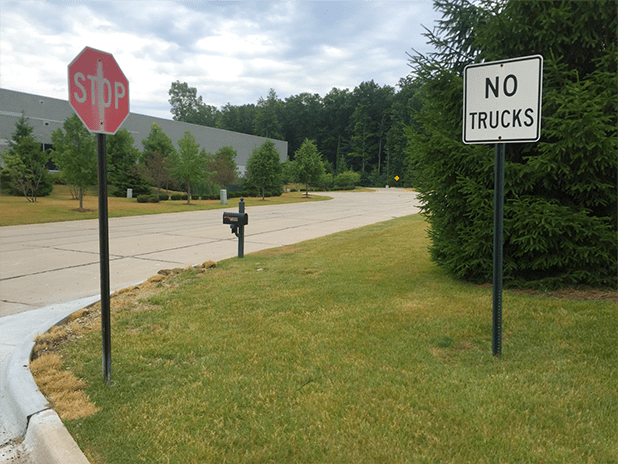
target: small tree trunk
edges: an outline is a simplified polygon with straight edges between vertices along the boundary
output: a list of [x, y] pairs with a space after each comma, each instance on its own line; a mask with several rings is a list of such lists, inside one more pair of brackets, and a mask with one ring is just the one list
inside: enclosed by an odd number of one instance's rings
[[79, 209], [82, 210], [83, 208], [83, 196], [84, 192], [82, 187], [77, 187], [78, 191], [79, 205]]

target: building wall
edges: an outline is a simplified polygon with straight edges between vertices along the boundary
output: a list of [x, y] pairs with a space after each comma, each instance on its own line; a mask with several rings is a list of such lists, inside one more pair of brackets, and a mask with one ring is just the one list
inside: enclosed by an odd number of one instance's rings
[[[120, 129], [127, 129], [134, 139], [134, 146], [141, 151], [143, 150], [142, 140], [147, 138], [153, 123], [159, 124], [166, 135], [170, 137], [177, 149], [177, 141], [183, 137], [185, 130], [189, 130], [195, 137], [201, 148], [213, 154], [220, 148], [226, 146], [232, 146], [238, 153], [235, 161], [239, 168], [241, 175], [245, 173], [246, 167], [253, 150], [269, 139], [262, 137], [148, 116], [131, 112]], [[65, 120], [74, 113], [67, 100], [63, 100], [4, 89], [0, 89], [0, 166], [1, 164], [1, 153], [8, 149], [8, 143], [15, 128], [16, 121], [24, 114], [33, 128], [33, 134], [38, 142], [51, 146], [51, 133], [57, 129], [61, 128]], [[287, 142], [271, 139], [280, 154], [280, 162], [286, 161], [287, 156]]]

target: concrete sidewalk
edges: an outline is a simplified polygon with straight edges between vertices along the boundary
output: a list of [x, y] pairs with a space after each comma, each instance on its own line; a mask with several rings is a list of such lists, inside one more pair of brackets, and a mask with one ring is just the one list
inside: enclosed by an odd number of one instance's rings
[[[29, 356], [37, 334], [45, 332], [75, 311], [99, 300], [98, 220], [0, 228], [0, 462], [86, 462], [57, 417], [37, 388], [28, 369]], [[111, 291], [117, 290], [141, 282], [165, 268], [184, 267], [210, 260], [216, 261], [237, 256], [237, 239], [222, 222], [222, 210], [216, 210], [109, 219], [109, 226]], [[249, 223], [245, 230], [245, 255], [264, 249], [282, 246], [399, 217], [417, 213], [419, 204], [415, 193], [396, 189], [379, 189], [368, 193], [327, 193], [334, 199], [329, 201], [247, 208]], [[17, 446], [2, 446], [26, 436], [25, 442]], [[50, 443], [60, 445], [60, 450], [49, 449]], [[70, 459], [66, 453], [77, 451]]]

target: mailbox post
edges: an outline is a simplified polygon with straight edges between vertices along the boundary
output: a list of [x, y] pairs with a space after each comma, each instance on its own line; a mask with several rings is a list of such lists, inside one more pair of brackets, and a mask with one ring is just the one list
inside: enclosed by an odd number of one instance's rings
[[231, 229], [231, 233], [234, 233], [238, 238], [238, 258], [244, 258], [244, 226], [248, 224], [248, 215], [245, 211], [245, 205], [244, 200], [241, 196], [239, 203], [239, 213], [231, 212], [223, 212], [223, 224], [229, 224]]

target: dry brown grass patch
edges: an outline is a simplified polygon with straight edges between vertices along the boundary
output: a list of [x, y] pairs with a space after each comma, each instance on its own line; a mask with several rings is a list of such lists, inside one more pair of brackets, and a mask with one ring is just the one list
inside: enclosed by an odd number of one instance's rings
[[[62, 419], [70, 420], [90, 416], [99, 410], [90, 400], [83, 390], [86, 386], [84, 382], [78, 379], [70, 372], [62, 369], [62, 359], [55, 353], [61, 345], [81, 337], [85, 333], [100, 329], [101, 304], [97, 302], [70, 315], [62, 325], [54, 326], [46, 333], [37, 335], [31, 355], [30, 370], [39, 389]], [[215, 261], [207, 261], [201, 265], [184, 269], [176, 269], [153, 276], [138, 286], [131, 286], [115, 292], [110, 297], [111, 312], [129, 311], [138, 311], [152, 306], [144, 300], [164, 289], [175, 286], [173, 277], [186, 270], [196, 270], [200, 272], [216, 267]], [[157, 332], [161, 330], [161, 326], [153, 325], [150, 330]]]
[[34, 360], [30, 364], [30, 369], [40, 390], [50, 403], [61, 419], [68, 420], [87, 417], [96, 413], [100, 410], [90, 400], [87, 394], [83, 391], [86, 385], [82, 380], [78, 379], [70, 372], [62, 369], [62, 359], [57, 355], [52, 353], [50, 354], [45, 354]]

